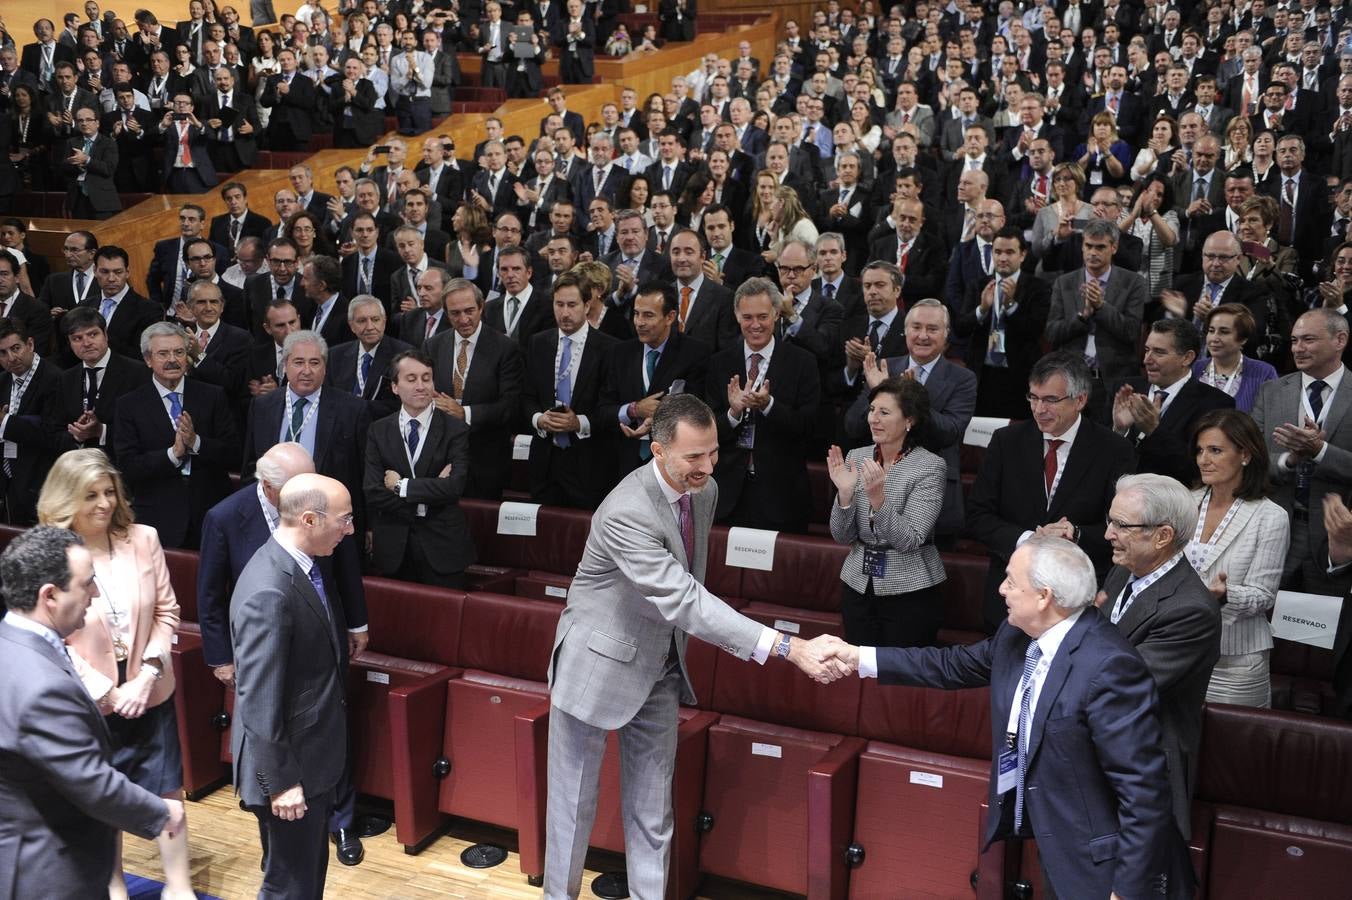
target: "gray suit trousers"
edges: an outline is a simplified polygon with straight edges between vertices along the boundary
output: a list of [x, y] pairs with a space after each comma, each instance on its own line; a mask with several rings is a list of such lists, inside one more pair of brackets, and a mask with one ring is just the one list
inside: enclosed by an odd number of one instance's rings
[[[664, 900], [673, 831], [672, 788], [682, 676], [673, 654], [668, 667], [635, 717], [618, 731], [621, 766], [621, 800], [629, 896], [635, 900]], [[584, 861], [596, 814], [599, 779], [608, 733], [555, 708], [550, 713], [548, 758], [547, 847], [569, 849], [568, 855], [545, 856], [544, 900], [576, 900], [581, 888]]]

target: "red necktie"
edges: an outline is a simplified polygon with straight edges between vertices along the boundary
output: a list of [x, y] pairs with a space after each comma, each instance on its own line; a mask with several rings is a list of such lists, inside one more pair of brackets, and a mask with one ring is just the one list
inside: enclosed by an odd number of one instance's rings
[[1048, 193], [1047, 176], [1044, 174], [1038, 176], [1039, 177], [1037, 190], [1038, 194], [1045, 197]]
[[189, 131], [189, 126], [181, 123], [179, 135], [180, 161], [184, 166], [192, 166], [192, 161], [188, 137]]
[[1063, 445], [1065, 441], [1058, 439], [1047, 440], [1048, 449], [1044, 461], [1044, 478], [1046, 490], [1050, 499], [1052, 487], [1055, 482], [1058, 469], [1058, 448]]

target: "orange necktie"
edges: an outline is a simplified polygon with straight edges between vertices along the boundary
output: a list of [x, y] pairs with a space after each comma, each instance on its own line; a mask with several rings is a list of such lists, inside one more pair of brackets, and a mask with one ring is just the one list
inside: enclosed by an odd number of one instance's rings
[[688, 285], [681, 288], [680, 297], [679, 322], [679, 328], [683, 333], [687, 317], [692, 291]]

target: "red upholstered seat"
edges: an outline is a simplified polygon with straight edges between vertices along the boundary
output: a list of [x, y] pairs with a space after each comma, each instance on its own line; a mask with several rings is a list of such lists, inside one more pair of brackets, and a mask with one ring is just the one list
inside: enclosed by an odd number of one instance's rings
[[811, 610], [838, 611], [840, 607], [840, 570], [850, 548], [830, 539], [780, 533], [776, 540], [773, 570], [769, 572], [751, 569], [743, 570], [741, 594], [749, 601], [761, 601], [777, 605]]
[[944, 553], [942, 559], [947, 578], [944, 584], [944, 616], [938, 639], [941, 644], [967, 644], [983, 640], [987, 633], [983, 613], [985, 586], [990, 560], [984, 554], [979, 556], [967, 553]]
[[164, 553], [171, 583], [180, 608], [181, 621], [196, 623], [198, 619], [196, 595], [196, 587], [199, 555], [193, 551], [165, 548]]
[[184, 790], [192, 800], [203, 796], [229, 778], [229, 771], [223, 762], [217, 718], [223, 712], [225, 689], [205, 663], [200, 636], [180, 631], [174, 635], [170, 658], [175, 680], [174, 702], [183, 766]]

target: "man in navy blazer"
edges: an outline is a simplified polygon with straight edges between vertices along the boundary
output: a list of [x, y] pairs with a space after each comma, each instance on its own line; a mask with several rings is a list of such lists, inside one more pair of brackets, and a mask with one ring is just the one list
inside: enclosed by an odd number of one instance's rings
[[1155, 683], [1139, 655], [1093, 605], [1096, 582], [1093, 564], [1077, 546], [1061, 538], [1034, 536], [1012, 555], [1001, 588], [1008, 615], [993, 637], [975, 645], [940, 648], [837, 648], [838, 663], [883, 683], [949, 689], [990, 686], [992, 741], [989, 812], [981, 848], [1007, 838], [1037, 838], [1047, 897], [1192, 897], [1195, 882], [1187, 847], [1173, 821]]
[[201, 525], [207, 511], [230, 492], [229, 469], [240, 454], [238, 434], [224, 389], [200, 380], [185, 378], [189, 365], [189, 335], [177, 324], [161, 322], [147, 328], [142, 338], [143, 356], [152, 373], [152, 380], [118, 399], [115, 455], [133, 499], [137, 521], [156, 527], [164, 547], [197, 549]]

